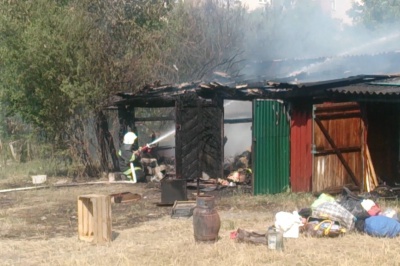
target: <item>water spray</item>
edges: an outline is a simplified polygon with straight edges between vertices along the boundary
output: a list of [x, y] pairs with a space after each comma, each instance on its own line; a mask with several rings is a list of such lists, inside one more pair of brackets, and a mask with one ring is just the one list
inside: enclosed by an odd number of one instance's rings
[[395, 39], [400, 37], [400, 33], [393, 33], [393, 34], [370, 41], [370, 42], [359, 45], [339, 54], [335, 57], [328, 57], [324, 60], [320, 62], [310, 64], [292, 72], [287, 75], [289, 77], [294, 77], [302, 73], [309, 73], [316, 70], [319, 70], [320, 68], [329, 64], [335, 63], [335, 60], [337, 60], [344, 56], [347, 56], [355, 53], [359, 53], [363, 51], [366, 52], [365, 50], [373, 47], [380, 44], [383, 44], [389, 41], [395, 40]]
[[150, 146], [151, 146], [159, 142], [164, 139], [165, 139], [171, 135], [175, 133], [175, 129], [173, 130], [172, 130], [169, 132], [161, 136], [150, 143], [146, 144]]
[[150, 143], [147, 143], [147, 144], [143, 146], [138, 149], [137, 153], [142, 152], [146, 152], [148, 151], [157, 144], [157, 143], [175, 133], [175, 130], [173, 130], [161, 136]]

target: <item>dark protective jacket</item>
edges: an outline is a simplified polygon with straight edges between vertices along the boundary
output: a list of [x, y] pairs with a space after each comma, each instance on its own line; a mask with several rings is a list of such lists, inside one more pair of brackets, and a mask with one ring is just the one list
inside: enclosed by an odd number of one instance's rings
[[122, 144], [118, 153], [118, 159], [119, 163], [120, 171], [128, 175], [131, 171], [130, 167], [130, 163], [133, 162], [135, 170], [141, 170], [140, 156], [136, 156], [133, 150], [131, 149], [132, 145], [126, 144]]

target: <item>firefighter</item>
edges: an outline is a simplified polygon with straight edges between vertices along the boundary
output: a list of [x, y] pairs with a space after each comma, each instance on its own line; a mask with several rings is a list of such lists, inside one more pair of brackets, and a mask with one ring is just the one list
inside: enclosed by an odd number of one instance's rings
[[[120, 148], [118, 152], [118, 158], [120, 169], [122, 173], [128, 180], [136, 182], [143, 182], [146, 180], [140, 161], [140, 153], [142, 149], [140, 147], [137, 151], [133, 150], [135, 141], [137, 138], [136, 134], [132, 132], [129, 132], [124, 135], [123, 143]], [[133, 174], [132, 169], [135, 169]]]

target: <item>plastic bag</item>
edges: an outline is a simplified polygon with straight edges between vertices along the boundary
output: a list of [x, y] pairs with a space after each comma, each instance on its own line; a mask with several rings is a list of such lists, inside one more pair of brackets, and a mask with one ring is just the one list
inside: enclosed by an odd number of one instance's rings
[[344, 197], [338, 201], [338, 203], [352, 214], [358, 219], [362, 219], [362, 220], [367, 218], [370, 217], [370, 214], [363, 208], [362, 203], [363, 202], [362, 200], [358, 200], [348, 197]]
[[306, 236], [317, 237], [337, 237], [345, 233], [346, 233], [346, 229], [340, 225], [340, 223], [327, 219], [320, 219], [312, 217], [309, 217], [309, 218], [302, 231], [304, 232]]
[[328, 194], [323, 193], [312, 203], [311, 207], [313, 210], [321, 204], [327, 202], [334, 202], [335, 200], [333, 196], [332, 198], [332, 196]]
[[367, 211], [370, 216], [374, 216], [378, 215], [381, 211], [379, 207], [374, 201], [367, 199], [366, 199], [362, 201], [361, 204], [364, 210], [365, 209]]
[[372, 236], [379, 237], [386, 237], [393, 238], [399, 235], [400, 235], [400, 224], [397, 220], [381, 215], [377, 215], [379, 216], [372, 216], [366, 219], [365, 221], [365, 225], [364, 229], [366, 233]]
[[343, 226], [349, 230], [352, 230], [354, 226], [354, 223], [356, 219], [351, 213], [339, 204], [336, 202], [326, 202], [319, 205], [318, 206], [318, 207], [313, 210], [312, 217], [314, 217], [322, 219], [327, 219], [338, 222]]
[[292, 213], [286, 212], [280, 212], [276, 213], [275, 218], [275, 227], [279, 230], [283, 232], [283, 237], [288, 238], [297, 238], [299, 233], [299, 227], [302, 226], [301, 217], [296, 210]]

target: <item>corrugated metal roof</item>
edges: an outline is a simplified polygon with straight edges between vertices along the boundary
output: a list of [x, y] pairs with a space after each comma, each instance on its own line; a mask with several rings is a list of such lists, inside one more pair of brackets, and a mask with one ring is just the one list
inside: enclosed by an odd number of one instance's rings
[[335, 93], [346, 94], [370, 95], [400, 95], [400, 78], [396, 77], [396, 78], [385, 80], [371, 82], [367, 82], [341, 87], [334, 88], [327, 90]]

